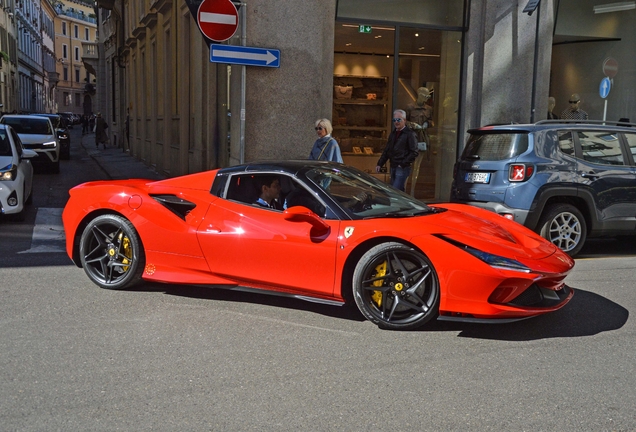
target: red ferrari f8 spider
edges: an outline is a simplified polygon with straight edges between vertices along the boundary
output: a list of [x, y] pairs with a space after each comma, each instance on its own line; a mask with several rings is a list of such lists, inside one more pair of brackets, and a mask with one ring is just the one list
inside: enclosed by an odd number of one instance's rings
[[355, 303], [363, 315], [381, 328], [402, 330], [418, 328], [434, 318], [478, 322], [508, 322], [554, 311], [566, 305], [574, 293], [563, 281], [575, 262], [551, 243], [522, 226], [486, 210], [459, 204], [427, 205], [353, 168], [334, 163], [307, 161], [266, 161], [199, 173], [161, 181], [136, 180], [87, 182], [72, 189], [63, 214], [68, 254], [96, 285], [110, 289], [126, 289], [144, 280], [164, 283], [204, 285], [251, 291], [257, 290], [330, 304]]

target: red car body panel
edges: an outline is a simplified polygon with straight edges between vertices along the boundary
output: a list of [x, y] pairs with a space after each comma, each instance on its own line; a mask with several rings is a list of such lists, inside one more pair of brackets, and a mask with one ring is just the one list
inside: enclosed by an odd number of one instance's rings
[[[91, 182], [73, 188], [63, 215], [69, 256], [79, 265], [77, 246], [83, 228], [94, 215], [109, 212], [121, 215], [132, 222], [143, 244], [146, 259], [144, 280], [170, 283], [242, 286], [344, 302], [343, 290], [351, 282], [344, 278], [349, 260], [380, 241], [396, 241], [411, 245], [425, 254], [434, 264], [440, 284], [440, 315], [485, 318], [527, 317], [553, 311], [564, 306], [572, 296], [552, 307], [535, 308], [505, 304], [533, 284], [551, 290], [558, 290], [575, 263], [570, 257], [528, 229], [486, 210], [459, 204], [438, 204], [433, 207], [447, 209], [439, 213], [400, 219], [382, 218], [351, 220], [324, 219], [330, 230], [316, 236], [310, 223], [290, 220], [285, 213], [247, 205], [215, 196], [209, 192], [218, 171], [210, 171], [157, 182], [138, 180]], [[513, 258], [532, 270], [527, 273], [497, 268], [460, 249], [456, 244], [466, 244], [489, 253]], [[182, 219], [154, 199], [154, 195], [173, 195], [197, 205]]]

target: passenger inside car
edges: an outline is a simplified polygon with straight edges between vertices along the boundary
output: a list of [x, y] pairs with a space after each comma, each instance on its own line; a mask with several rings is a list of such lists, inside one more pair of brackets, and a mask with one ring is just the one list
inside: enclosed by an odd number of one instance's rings
[[258, 198], [253, 202], [263, 207], [271, 208], [281, 210], [282, 208], [278, 200], [280, 196], [281, 188], [279, 177], [275, 175], [264, 175], [256, 178], [256, 183], [259, 194]]

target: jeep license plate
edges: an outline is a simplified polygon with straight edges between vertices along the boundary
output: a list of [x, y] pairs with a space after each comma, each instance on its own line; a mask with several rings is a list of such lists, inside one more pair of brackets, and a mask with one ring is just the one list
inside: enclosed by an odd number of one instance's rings
[[471, 173], [466, 173], [465, 180], [468, 183], [489, 183], [490, 177], [490, 173], [478, 172], [469, 172]]

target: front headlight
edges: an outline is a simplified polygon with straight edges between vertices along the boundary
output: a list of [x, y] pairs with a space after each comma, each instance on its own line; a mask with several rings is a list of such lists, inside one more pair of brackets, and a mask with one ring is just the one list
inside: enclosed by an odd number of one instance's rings
[[55, 147], [57, 146], [57, 142], [56, 141], [53, 141], [49, 142], [45, 142], [43, 143], [43, 147]]
[[436, 236], [467, 252], [482, 261], [495, 268], [506, 270], [517, 271], [526, 273], [530, 273], [531, 269], [516, 260], [488, 253], [477, 249], [441, 235]]
[[58, 137], [60, 140], [64, 140], [68, 138], [68, 136], [64, 133], [58, 133]]
[[517, 271], [528, 273], [531, 271], [528, 267], [517, 261], [512, 259], [499, 256], [478, 250], [469, 246], [464, 246], [464, 250], [469, 253], [488, 264], [495, 268]]
[[0, 169], [0, 181], [14, 181], [17, 176], [17, 165], [12, 164]]

